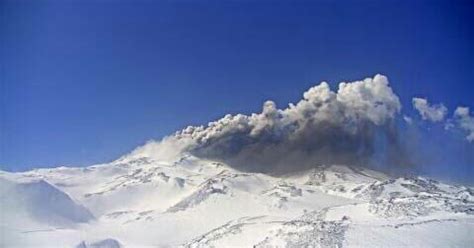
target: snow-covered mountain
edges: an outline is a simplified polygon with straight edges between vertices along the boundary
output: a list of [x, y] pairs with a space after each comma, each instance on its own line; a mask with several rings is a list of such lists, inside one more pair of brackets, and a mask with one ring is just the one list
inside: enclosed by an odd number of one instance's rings
[[337, 165], [317, 166], [312, 169], [292, 174], [276, 176], [238, 171], [220, 162], [198, 158], [186, 153], [173, 154], [169, 156], [151, 156], [146, 152], [136, 152], [110, 163], [81, 168], [62, 167], [50, 169], [40, 169], [19, 173], [0, 172], [1, 221], [0, 226], [0, 247], [228, 247], [468, 247], [474, 245], [474, 190], [468, 187], [449, 185], [421, 177], [393, 178], [379, 172], [359, 167]]

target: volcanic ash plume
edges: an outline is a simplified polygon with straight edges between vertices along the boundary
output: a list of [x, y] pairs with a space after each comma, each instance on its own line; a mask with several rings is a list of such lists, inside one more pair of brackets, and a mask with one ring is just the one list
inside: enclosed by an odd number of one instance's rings
[[303, 169], [321, 164], [338, 163], [357, 165], [365, 165], [370, 161], [374, 154], [381, 135], [390, 146], [396, 147], [397, 140], [392, 121], [400, 111], [401, 107], [398, 96], [394, 94], [386, 77], [382, 75], [376, 75], [376, 77], [348, 83], [340, 83], [337, 92], [332, 91], [327, 83], [323, 82], [311, 88], [303, 94], [303, 99], [296, 104], [290, 104], [286, 109], [278, 109], [273, 101], [264, 102], [262, 113], [247, 115], [239, 114], [226, 116], [205, 126], [190, 126], [172, 136], [165, 139], [162, 143], [178, 143], [180, 148], [199, 157], [210, 158], [223, 161], [236, 168], [243, 170], [271, 173], [281, 173]]

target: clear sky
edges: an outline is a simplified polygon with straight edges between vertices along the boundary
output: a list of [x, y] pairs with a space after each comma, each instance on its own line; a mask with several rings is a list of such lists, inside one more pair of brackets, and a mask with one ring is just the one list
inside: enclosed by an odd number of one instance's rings
[[[357, 80], [380, 73], [388, 76], [393, 89], [401, 98], [404, 113], [414, 116], [410, 99], [415, 96], [427, 97], [431, 102], [443, 102], [451, 112], [459, 105], [474, 107], [474, 1], [323, 1], [132, 1], [36, 1], [1, 1], [0, 41], [1, 83], [0, 94], [0, 163], [1, 169], [17, 171], [40, 166], [85, 165], [112, 160], [150, 139], [158, 139], [188, 125], [204, 124], [228, 113], [248, 113], [260, 111], [263, 102], [271, 98], [281, 108], [300, 99], [303, 92], [311, 86], [325, 80], [335, 87], [338, 82]], [[473, 146], [457, 143], [463, 150]], [[463, 174], [466, 164], [457, 172]], [[436, 133], [444, 131], [435, 127]], [[474, 174], [471, 166], [468, 173]]]

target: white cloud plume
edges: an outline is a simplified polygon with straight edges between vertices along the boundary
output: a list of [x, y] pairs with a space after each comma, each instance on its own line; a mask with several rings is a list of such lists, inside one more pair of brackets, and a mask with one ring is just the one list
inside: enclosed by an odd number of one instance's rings
[[454, 120], [458, 127], [467, 132], [468, 133], [466, 137], [466, 139], [470, 142], [474, 141], [474, 117], [470, 115], [470, 111], [468, 107], [457, 107], [454, 113]]
[[427, 99], [421, 98], [413, 98], [412, 101], [413, 107], [418, 111], [421, 116], [423, 120], [426, 120], [434, 122], [439, 122], [443, 120], [444, 120], [448, 110], [447, 109], [443, 104], [439, 104], [431, 105], [428, 103]]
[[265, 102], [262, 113], [247, 115], [238, 114], [234, 116], [228, 114], [219, 120], [209, 123], [207, 127], [202, 126], [196, 127], [190, 126], [178, 133], [179, 137], [188, 136], [200, 143], [205, 143], [214, 138], [224, 136], [229, 133], [245, 133], [253, 138], [264, 132], [272, 132], [276, 134], [289, 133], [297, 133], [312, 123], [321, 123], [325, 122], [340, 126], [349, 131], [355, 132], [359, 124], [370, 123], [377, 125], [382, 125], [395, 116], [400, 111], [401, 107], [398, 96], [395, 95], [389, 86], [387, 78], [382, 75], [376, 75], [376, 77], [350, 83], [340, 83], [338, 93], [331, 91], [326, 81], [311, 88], [303, 94], [303, 99], [296, 104], [290, 104], [288, 108], [281, 110], [276, 108], [275, 102], [269, 101]]

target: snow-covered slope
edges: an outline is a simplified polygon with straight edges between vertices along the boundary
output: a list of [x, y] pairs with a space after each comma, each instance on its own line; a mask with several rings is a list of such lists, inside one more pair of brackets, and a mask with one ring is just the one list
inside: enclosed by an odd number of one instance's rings
[[247, 247], [440, 247], [467, 247], [474, 244], [474, 192], [472, 188], [445, 184], [425, 178], [393, 178], [378, 172], [362, 168], [338, 165], [324, 166], [290, 175], [275, 177], [264, 174], [240, 172], [220, 162], [196, 158], [188, 154], [180, 154], [164, 159], [144, 153], [135, 153], [110, 163], [81, 168], [67, 168], [41, 169], [20, 173], [0, 172], [0, 200], [1, 206], [0, 247]]
[[5, 216], [5, 218], [17, 222], [19, 218], [26, 218], [26, 221], [32, 221], [49, 225], [60, 226], [70, 226], [77, 223], [84, 223], [93, 220], [94, 218], [90, 211], [75, 202], [65, 193], [43, 180], [36, 180], [24, 182], [14, 182], [0, 178], [0, 185], [2, 186], [0, 190], [0, 196], [2, 200], [2, 211]]

